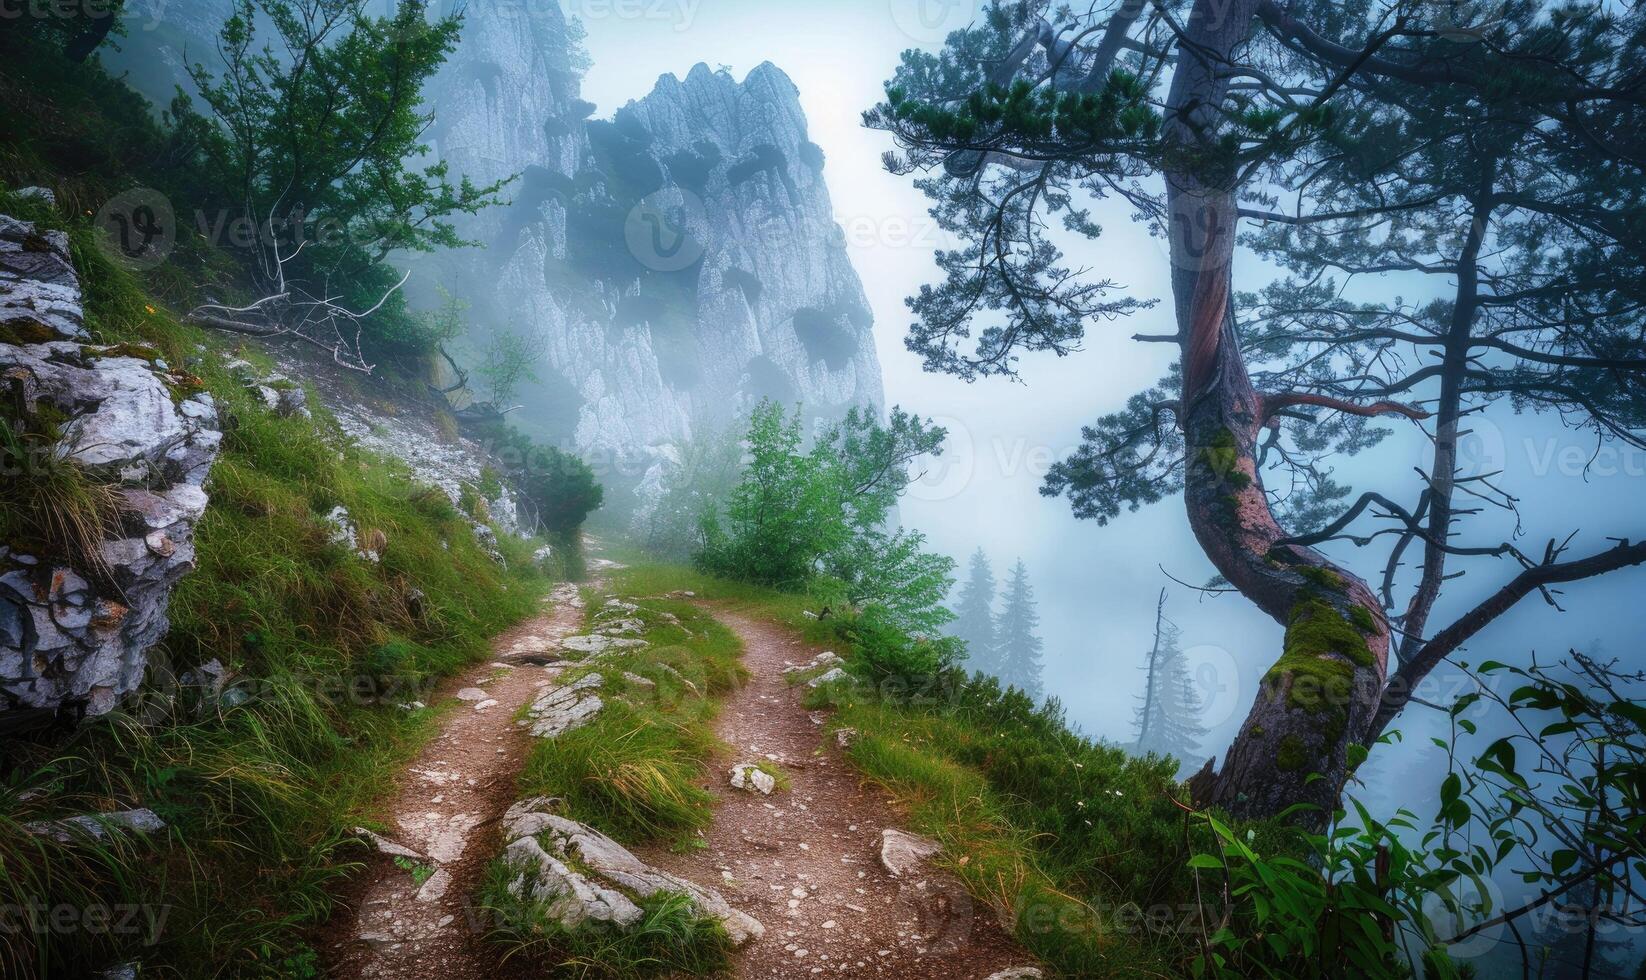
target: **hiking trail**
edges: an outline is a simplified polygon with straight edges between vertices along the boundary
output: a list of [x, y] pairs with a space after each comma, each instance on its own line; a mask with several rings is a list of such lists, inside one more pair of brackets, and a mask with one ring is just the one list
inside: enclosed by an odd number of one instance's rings
[[[689, 879], [715, 885], [732, 904], [762, 922], [766, 934], [738, 951], [733, 975], [746, 978], [822, 976], [979, 980], [1034, 962], [1000, 928], [991, 909], [973, 900], [958, 880], [923, 863], [896, 877], [881, 863], [882, 831], [902, 824], [885, 792], [865, 781], [822, 734], [824, 715], [803, 707], [804, 685], [790, 686], [783, 671], [809, 661], [817, 652], [786, 628], [706, 603], [705, 608], [741, 638], [751, 681], [722, 702], [716, 732], [734, 753], [718, 770], [712, 787], [721, 797], [713, 823], [703, 831], [706, 847], [682, 855], [658, 846], [636, 850], [645, 861]], [[729, 788], [728, 773], [733, 764], [773, 760], [787, 773], [792, 786], [768, 796]]]
[[[367, 873], [348, 890], [347, 907], [338, 909], [323, 946], [329, 977], [424, 980], [437, 972], [441, 980], [490, 980], [496, 976], [496, 956], [481, 947], [480, 919], [468, 909], [469, 901], [496, 849], [496, 823], [516, 798], [516, 779], [532, 746], [531, 734], [514, 723], [516, 713], [553, 682], [553, 675], [523, 661], [492, 660], [470, 668], [441, 686], [439, 698], [457, 700], [440, 720], [440, 730], [406, 769], [389, 812], [389, 826]], [[494, 638], [492, 648], [496, 656], [523, 641], [541, 637], [549, 646], [582, 629], [584, 606], [576, 584], [558, 585], [545, 600], [547, 610]]]

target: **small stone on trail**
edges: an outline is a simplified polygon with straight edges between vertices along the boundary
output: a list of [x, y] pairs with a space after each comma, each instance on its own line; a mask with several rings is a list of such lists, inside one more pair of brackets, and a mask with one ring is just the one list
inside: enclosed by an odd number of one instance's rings
[[477, 702], [487, 700], [489, 696], [486, 691], [479, 688], [466, 688], [457, 692], [456, 697], [460, 700]]
[[730, 784], [733, 788], [768, 795], [775, 789], [775, 778], [752, 764], [738, 764], [729, 771]]
[[921, 862], [937, 854], [941, 849], [941, 845], [929, 839], [891, 828], [882, 830], [881, 861], [886, 870], [896, 878], [919, 869]]
[[[362, 827], [355, 827], [352, 832], [357, 836], [363, 838], [371, 844], [380, 852], [392, 856], [404, 857], [416, 860], [424, 860], [423, 855], [396, 842]], [[439, 802], [440, 797], [436, 797], [434, 801]]]
[[417, 901], [426, 903], [438, 901], [444, 896], [452, 881], [452, 874], [445, 869], [439, 869], [422, 886], [415, 895]]

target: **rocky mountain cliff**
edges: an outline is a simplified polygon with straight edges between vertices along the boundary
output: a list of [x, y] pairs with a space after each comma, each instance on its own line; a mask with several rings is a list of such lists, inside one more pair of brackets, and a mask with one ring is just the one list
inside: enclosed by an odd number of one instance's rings
[[[588, 63], [578, 28], [555, 3], [467, 5], [461, 41], [428, 91], [430, 159], [480, 184], [516, 178], [503, 195], [512, 202], [459, 223], [461, 233], [485, 247], [447, 254], [396, 258], [418, 269], [408, 292], [424, 305], [440, 303], [437, 284], [467, 303], [472, 332], [452, 352], [470, 368], [482, 367], [499, 338], [531, 354], [533, 375], [507, 397], [512, 424], [588, 458], [620, 510], [629, 488], [655, 487], [685, 442], [766, 397], [801, 403], [813, 417], [835, 417], [851, 404], [884, 404], [869, 308], [834, 219], [821, 147], [810, 141], [795, 85], [773, 64], [761, 64], [741, 81], [699, 63], [683, 77], [663, 74], [649, 94], [601, 120], [579, 90]], [[159, 105], [169, 99], [187, 61], [212, 62], [215, 32], [230, 9], [225, 0], [179, 0], [144, 7], [139, 27], [110, 59]]]
[[599, 120], [579, 94], [583, 55], [564, 17], [554, 5], [479, 5], [469, 8], [462, 42], [432, 90], [434, 153], [457, 173], [480, 182], [521, 175], [508, 192], [513, 204], [476, 217], [463, 231], [489, 247], [438, 258], [439, 279], [469, 302], [478, 333], [471, 357], [497, 336], [510, 334], [542, 349], [534, 376], [510, 401], [524, 405], [511, 421], [583, 452], [613, 488], [654, 486], [688, 439], [766, 397], [803, 404], [813, 416], [833, 416], [852, 404], [884, 402], [868, 306], [832, 215], [822, 150], [809, 140], [796, 86], [778, 68], [764, 63], [739, 82], [700, 63], [683, 78], [663, 74], [650, 94]]

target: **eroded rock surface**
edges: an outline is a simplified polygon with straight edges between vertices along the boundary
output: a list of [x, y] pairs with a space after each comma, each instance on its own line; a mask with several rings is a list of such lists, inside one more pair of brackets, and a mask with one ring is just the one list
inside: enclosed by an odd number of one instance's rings
[[[763, 63], [740, 80], [700, 63], [683, 76], [661, 75], [651, 92], [608, 119], [589, 119], [593, 106], [580, 97], [584, 55], [557, 5], [488, 4], [471, 7], [459, 45], [429, 89], [436, 120], [430, 139], [454, 173], [483, 184], [517, 175], [509, 204], [458, 222], [464, 235], [489, 243], [486, 251], [453, 256], [445, 281], [458, 283], [481, 321], [496, 322], [545, 342], [536, 382], [519, 390], [525, 417], [586, 457], [609, 461], [608, 500], [631, 488], [641, 502], [656, 498], [700, 425], [722, 425], [766, 396], [829, 417], [851, 404], [884, 403], [869, 304], [851, 263], [826, 185], [823, 152], [811, 141], [797, 88], [780, 69]], [[591, 222], [615, 243], [612, 254], [590, 255]], [[647, 281], [665, 277], [678, 285], [664, 302]]]
[[596, 691], [603, 683], [603, 677], [597, 673], [589, 673], [568, 684], [548, 687], [529, 707], [525, 717], [519, 724], [529, 729], [535, 737], [554, 738], [585, 723], [603, 708], [604, 704]]
[[734, 943], [740, 944], [764, 934], [764, 926], [752, 917], [732, 907], [718, 891], [647, 865], [621, 845], [593, 829], [555, 813], [552, 800], [537, 798], [520, 801], [510, 808], [504, 819], [505, 857], [517, 873], [509, 888], [513, 895], [543, 904], [548, 914], [570, 929], [592, 920], [624, 927], [638, 922], [644, 914], [636, 901], [662, 892], [679, 893], [688, 897], [699, 914], [720, 921]]
[[81, 290], [61, 232], [37, 232], [33, 224], [0, 215], [0, 391], [7, 424], [17, 431], [50, 436], [10, 479], [27, 480], [54, 467], [73, 466], [118, 512], [92, 554], [73, 554], [47, 534], [0, 542], [0, 712], [73, 706], [92, 716], [110, 711], [143, 680], [148, 652], [168, 628], [167, 611], [173, 586], [194, 566], [193, 530], [208, 502], [202, 485], [220, 448], [217, 410], [209, 394], [194, 392], [192, 379], [173, 373], [152, 351], [127, 345], [106, 347], [86, 343]]

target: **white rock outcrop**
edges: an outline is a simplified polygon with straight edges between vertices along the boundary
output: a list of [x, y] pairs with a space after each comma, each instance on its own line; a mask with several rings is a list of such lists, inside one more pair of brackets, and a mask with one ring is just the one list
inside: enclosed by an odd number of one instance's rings
[[784, 674], [791, 674], [802, 673], [826, 667], [835, 667], [843, 665], [845, 661], [832, 651], [824, 651], [804, 664], [789, 667], [784, 670]]
[[764, 934], [764, 926], [752, 917], [732, 907], [718, 891], [647, 865], [613, 840], [584, 825], [553, 813], [554, 801], [539, 798], [521, 801], [510, 808], [504, 818], [505, 859], [516, 872], [508, 888], [513, 895], [543, 905], [548, 915], [570, 929], [592, 921], [627, 927], [640, 921], [644, 913], [636, 901], [663, 892], [685, 894], [699, 915], [719, 921], [733, 942], [739, 945]]
[[533, 737], [554, 738], [586, 723], [605, 706], [596, 691], [604, 682], [602, 675], [591, 672], [568, 684], [548, 687], [527, 709], [526, 716], [518, 724], [529, 728]]
[[33, 822], [23, 826], [31, 834], [50, 837], [60, 843], [68, 843], [89, 838], [101, 841], [107, 840], [112, 832], [154, 833], [165, 829], [168, 824], [147, 807], [127, 810], [81, 815], [58, 820]]
[[55, 710], [67, 705], [93, 716], [110, 711], [143, 680], [148, 652], [168, 628], [167, 610], [173, 585], [194, 566], [193, 530], [208, 502], [202, 486], [222, 442], [214, 402], [185, 376], [172, 373], [152, 351], [133, 346], [105, 347], [87, 343], [79, 281], [70, 262], [67, 236], [0, 215], [0, 390], [9, 424], [29, 431], [47, 408], [57, 421], [55, 443], [41, 448], [43, 465], [71, 465], [111, 492], [119, 506], [118, 526], [107, 528], [95, 555], [32, 554], [23, 542], [0, 541], [0, 714], [27, 709]]
[[839, 667], [833, 667], [824, 673], [806, 682], [808, 687], [815, 688], [838, 681], [850, 679], [850, 675]]

